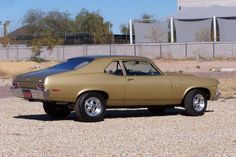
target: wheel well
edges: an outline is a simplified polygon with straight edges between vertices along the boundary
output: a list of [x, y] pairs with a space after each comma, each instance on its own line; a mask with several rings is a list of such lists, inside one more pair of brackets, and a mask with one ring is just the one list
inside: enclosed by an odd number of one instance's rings
[[[206, 94], [207, 98], [207, 100], [210, 100], [211, 94], [209, 89], [205, 88], [191, 88], [193, 89], [189, 89], [185, 94], [184, 97], [185, 99], [186, 94], [191, 91], [196, 89], [201, 90]], [[184, 99], [183, 98], [183, 100], [184, 100]]]
[[106, 100], [110, 97], [109, 96], [106, 92], [97, 90], [93, 90], [91, 91], [87, 91], [83, 92], [78, 95], [77, 99], [83, 94], [93, 92], [102, 94], [102, 95]]

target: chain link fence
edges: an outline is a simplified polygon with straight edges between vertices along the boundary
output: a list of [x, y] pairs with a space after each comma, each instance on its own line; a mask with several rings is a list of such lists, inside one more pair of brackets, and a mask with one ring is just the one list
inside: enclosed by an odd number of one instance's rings
[[[121, 34], [99, 34], [79, 33], [61, 33], [59, 34], [54, 34], [53, 37], [59, 38], [63, 40], [63, 44], [66, 45], [82, 45], [86, 44], [90, 45], [101, 44], [129, 44], [130, 40], [130, 38], [129, 34], [125, 35]], [[17, 35], [15, 34], [9, 34], [7, 37], [9, 41], [9, 45], [24, 45], [31, 46], [33, 41], [36, 39], [42, 39], [45, 37], [39, 34], [32, 35], [32, 34]]]

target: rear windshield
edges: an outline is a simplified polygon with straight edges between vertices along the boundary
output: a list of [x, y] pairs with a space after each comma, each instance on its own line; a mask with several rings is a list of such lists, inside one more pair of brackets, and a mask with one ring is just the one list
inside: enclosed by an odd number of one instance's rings
[[90, 63], [95, 59], [91, 58], [72, 58], [74, 59], [70, 59], [62, 63], [56, 65], [50, 68], [51, 69], [61, 69], [70, 70], [74, 70], [82, 67]]

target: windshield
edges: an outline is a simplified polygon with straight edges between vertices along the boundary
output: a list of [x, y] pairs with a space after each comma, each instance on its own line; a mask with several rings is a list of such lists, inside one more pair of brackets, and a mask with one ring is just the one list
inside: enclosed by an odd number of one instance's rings
[[74, 70], [82, 67], [90, 63], [95, 59], [92, 58], [72, 58], [74, 59], [70, 59], [64, 62], [54, 66], [49, 69], [59, 69], [70, 70]]

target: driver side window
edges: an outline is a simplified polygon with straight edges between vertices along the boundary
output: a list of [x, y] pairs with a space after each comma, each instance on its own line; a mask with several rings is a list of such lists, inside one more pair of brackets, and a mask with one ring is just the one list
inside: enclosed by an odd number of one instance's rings
[[145, 61], [123, 61], [124, 66], [127, 74], [129, 76], [149, 76], [160, 75], [159, 71], [156, 70], [149, 62]]
[[118, 61], [113, 61], [115, 62], [110, 63], [106, 68], [104, 71], [105, 73], [114, 75], [123, 76], [123, 74], [122, 69]]

